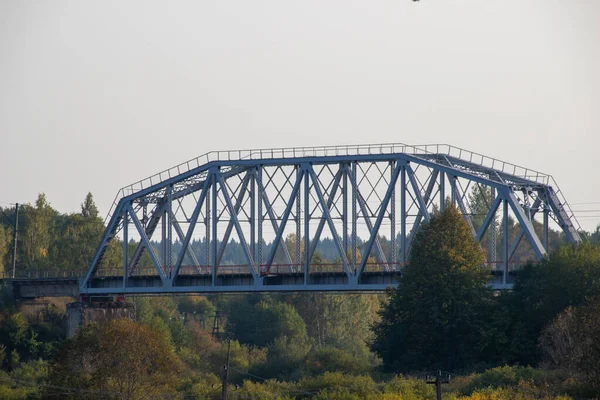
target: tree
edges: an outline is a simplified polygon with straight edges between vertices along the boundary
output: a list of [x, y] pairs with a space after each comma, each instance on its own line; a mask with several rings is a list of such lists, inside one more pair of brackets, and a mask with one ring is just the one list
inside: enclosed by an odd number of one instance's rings
[[470, 229], [457, 209], [451, 206], [439, 214], [433, 215], [430, 221], [422, 226], [415, 239], [409, 264], [400, 279], [398, 288], [388, 291], [389, 303], [380, 313], [383, 321], [374, 328], [375, 338], [372, 348], [383, 359], [386, 369], [400, 371], [438, 368], [452, 370], [465, 366], [477, 359], [484, 346], [484, 310], [491, 300], [491, 291], [486, 287], [490, 272], [482, 266], [486, 257], [472, 237]]
[[246, 298], [233, 304], [230, 310], [227, 323], [228, 329], [233, 335], [237, 339], [242, 343], [262, 347], [269, 345], [277, 338], [282, 336], [286, 336], [291, 340], [302, 340], [306, 339], [306, 326], [303, 320], [293, 306], [281, 302], [264, 300], [251, 304], [252, 298]]
[[567, 370], [574, 375], [578, 374], [587, 377], [589, 381], [600, 386], [600, 365], [598, 361], [600, 357], [600, 321], [598, 317], [600, 313], [600, 295], [598, 294], [586, 304], [575, 308], [569, 307], [557, 316], [552, 323], [543, 330], [540, 339], [540, 346], [544, 354], [544, 361], [548, 366]]
[[93, 220], [99, 217], [99, 212], [94, 202], [92, 193], [88, 192], [84, 201], [81, 205], [81, 214], [84, 219], [89, 220]]
[[0, 224], [0, 275], [3, 275], [7, 273], [8, 268], [6, 268], [7, 262], [7, 256], [9, 248], [9, 236], [7, 230]]
[[[75, 388], [72, 398], [84, 398], [101, 393], [105, 396], [122, 399], [133, 399], [152, 398], [173, 390], [175, 380], [180, 369], [180, 362], [171, 345], [164, 337], [145, 326], [126, 319], [119, 319], [100, 326], [92, 325], [80, 330], [59, 352], [56, 360], [52, 367], [49, 379], [52, 385]], [[49, 394], [46, 398], [56, 398]], [[63, 393], [59, 398], [66, 398]]]
[[584, 304], [586, 300], [600, 291], [600, 282], [597, 277], [600, 276], [600, 246], [587, 243], [576, 245], [566, 245], [553, 252], [539, 263], [529, 264], [519, 271], [512, 292], [503, 296], [510, 314], [513, 318], [508, 329], [508, 333], [510, 338], [507, 350], [508, 357], [507, 362], [516, 362], [526, 365], [535, 365], [540, 359], [540, 349], [538, 345], [538, 338], [543, 329], [554, 320], [556, 316], [568, 307], [576, 307]]
[[35, 203], [35, 207], [27, 206], [24, 207], [25, 211], [26, 220], [23, 238], [23, 249], [25, 265], [29, 268], [34, 269], [40, 269], [48, 266], [48, 256], [49, 250], [53, 237], [53, 219], [57, 213], [50, 205], [47, 200], [45, 194], [40, 193]]
[[311, 293], [296, 295], [291, 299], [292, 303], [306, 323], [308, 335], [316, 342], [317, 347], [330, 346], [351, 352], [355, 356], [368, 356], [368, 350], [367, 343], [371, 341], [372, 337], [371, 327], [377, 318], [377, 312], [379, 308], [379, 300], [377, 295], [357, 294], [333, 294]]

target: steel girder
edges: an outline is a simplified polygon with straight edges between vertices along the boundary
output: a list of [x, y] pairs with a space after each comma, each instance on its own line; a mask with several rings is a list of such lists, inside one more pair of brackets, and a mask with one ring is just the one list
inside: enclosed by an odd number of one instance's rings
[[[382, 290], [391, 283], [408, 261], [411, 245], [420, 226], [437, 209], [443, 209], [449, 200], [458, 207], [479, 242], [489, 233], [491, 263], [501, 272], [502, 284], [507, 286], [511, 260], [523, 237], [537, 259], [546, 255], [549, 220], [554, 221], [571, 243], [581, 240], [558, 189], [550, 185], [546, 175], [510, 174], [505, 167], [498, 169], [479, 163], [451, 153], [429, 153], [404, 145], [391, 145], [387, 153], [382, 146], [366, 151], [314, 151], [310, 149], [293, 149], [292, 157], [284, 151], [276, 158], [277, 152], [249, 151], [237, 159], [214, 159], [137, 190], [124, 191], [112, 211], [106, 229], [87, 273], [80, 283], [80, 292], [89, 294], [309, 290], [353, 291]], [[107, 251], [118, 234], [122, 237], [122, 265], [108, 265]], [[334, 251], [327, 262], [314, 259], [325, 237], [333, 242]], [[502, 224], [502, 246], [500, 260], [496, 260], [496, 225]], [[239, 254], [224, 261], [233, 242]], [[543, 226], [533, 219], [542, 210]], [[135, 250], [129, 251], [130, 240], [136, 243]], [[150, 265], [140, 265], [145, 254]], [[238, 265], [228, 265], [234, 258]], [[501, 207], [503, 218], [497, 218]], [[535, 229], [542, 231], [542, 240]]]

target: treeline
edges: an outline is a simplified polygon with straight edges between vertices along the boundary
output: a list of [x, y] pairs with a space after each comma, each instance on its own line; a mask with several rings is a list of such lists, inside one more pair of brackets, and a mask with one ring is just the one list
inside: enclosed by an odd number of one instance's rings
[[[104, 229], [103, 221], [94, 202], [92, 194], [88, 193], [81, 205], [80, 212], [65, 214], [54, 209], [42, 192], [33, 205], [25, 204], [20, 206], [18, 223], [19, 229], [16, 259], [16, 269], [20, 272], [35, 270], [85, 270], [89, 266]], [[15, 207], [0, 208], [0, 274], [12, 272], [13, 242], [13, 226], [15, 219]], [[489, 190], [474, 190], [469, 197], [474, 228], [478, 229], [487, 213]], [[324, 237], [318, 243], [312, 262], [316, 264], [341, 263], [334, 241], [330, 238]], [[230, 239], [220, 265], [243, 265], [247, 263], [242, 245], [234, 239]], [[112, 268], [120, 266], [122, 262], [122, 242], [114, 239], [104, 257], [103, 267]], [[523, 264], [535, 256], [527, 240], [522, 240], [511, 259], [514, 264]], [[204, 240], [194, 240], [190, 243], [189, 247], [201, 264], [206, 262], [207, 246]], [[567, 243], [563, 233], [551, 230], [549, 234], [549, 245], [551, 250], [557, 249]], [[291, 233], [284, 242], [294, 264], [296, 255], [296, 237]], [[382, 248], [387, 257], [391, 259], [392, 245], [390, 239], [383, 235], [379, 237]], [[501, 220], [491, 222], [497, 226], [496, 252], [501, 255], [502, 237]], [[509, 240], [512, 241], [519, 233], [519, 226], [509, 217]], [[591, 233], [581, 232], [591, 243], [600, 243], [600, 231]], [[357, 257], [360, 261], [366, 244], [362, 239], [357, 238]], [[287, 263], [282, 251], [277, 249], [274, 263]], [[272, 242], [262, 242], [263, 254], [269, 254], [273, 246]], [[490, 232], [481, 241], [481, 248], [489, 250]], [[153, 263], [145, 252], [140, 265], [151, 267]], [[153, 240], [152, 245], [156, 253], [161, 256], [162, 248], [161, 243]], [[182, 242], [175, 240], [172, 247], [174, 254], [180, 250]], [[534, 227], [541, 237], [542, 225], [534, 220]], [[133, 240], [128, 244], [131, 254], [137, 245]], [[184, 264], [193, 265], [191, 257], [185, 255]], [[396, 248], [399, 253], [400, 247], [400, 236], [396, 236]], [[300, 251], [304, 253], [304, 240], [300, 237]], [[373, 250], [369, 256], [371, 261], [375, 261]]]
[[[25, 204], [20, 206], [19, 210], [16, 267], [19, 271], [59, 269], [84, 269], [89, 265], [91, 258], [99, 243], [104, 227], [91, 193], [85, 197], [79, 213], [64, 214], [60, 213], [51, 206], [44, 194], [40, 194], [34, 205]], [[0, 272], [12, 271], [12, 261], [14, 245], [13, 240], [13, 233], [16, 209], [12, 207], [1, 210], [3, 215], [0, 219]]]
[[192, 399], [219, 398], [223, 369], [229, 352], [229, 398], [338, 399], [409, 399], [434, 398], [433, 388], [424, 382], [424, 375], [440, 370], [455, 376], [445, 388], [445, 399], [534, 399], [597, 398], [600, 391], [600, 346], [600, 246], [592, 243], [560, 246], [541, 262], [529, 263], [519, 272], [512, 292], [495, 292], [488, 287], [489, 269], [482, 267], [486, 254], [475, 241], [461, 214], [452, 206], [425, 223], [416, 237], [410, 262], [399, 281], [398, 289], [390, 289], [386, 295], [336, 294], [301, 294], [159, 297], [135, 298], [137, 322], [121, 320], [82, 328], [72, 340], [64, 340], [64, 304], [56, 303], [36, 312], [27, 311], [5, 296], [0, 298], [0, 398], [84, 399], [89, 398], [169, 398]]

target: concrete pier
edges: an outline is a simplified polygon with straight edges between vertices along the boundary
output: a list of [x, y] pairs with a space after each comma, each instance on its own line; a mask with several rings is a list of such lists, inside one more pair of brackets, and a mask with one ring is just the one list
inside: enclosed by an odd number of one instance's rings
[[84, 326], [92, 322], [100, 324], [108, 322], [116, 319], [127, 318], [131, 320], [135, 320], [135, 304], [126, 302], [112, 302], [90, 303], [75, 302], [67, 304], [66, 311], [67, 338], [72, 338], [80, 326]]

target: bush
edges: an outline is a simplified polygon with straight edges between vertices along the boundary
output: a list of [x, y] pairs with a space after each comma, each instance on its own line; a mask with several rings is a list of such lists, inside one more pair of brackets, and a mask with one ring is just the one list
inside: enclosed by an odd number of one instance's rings
[[360, 359], [356, 357], [348, 352], [332, 347], [325, 347], [314, 351], [310, 352], [305, 360], [304, 369], [308, 374], [313, 375], [323, 374], [327, 371], [332, 372], [344, 372], [350, 374], [356, 375], [368, 372], [372, 369], [367, 360]]

